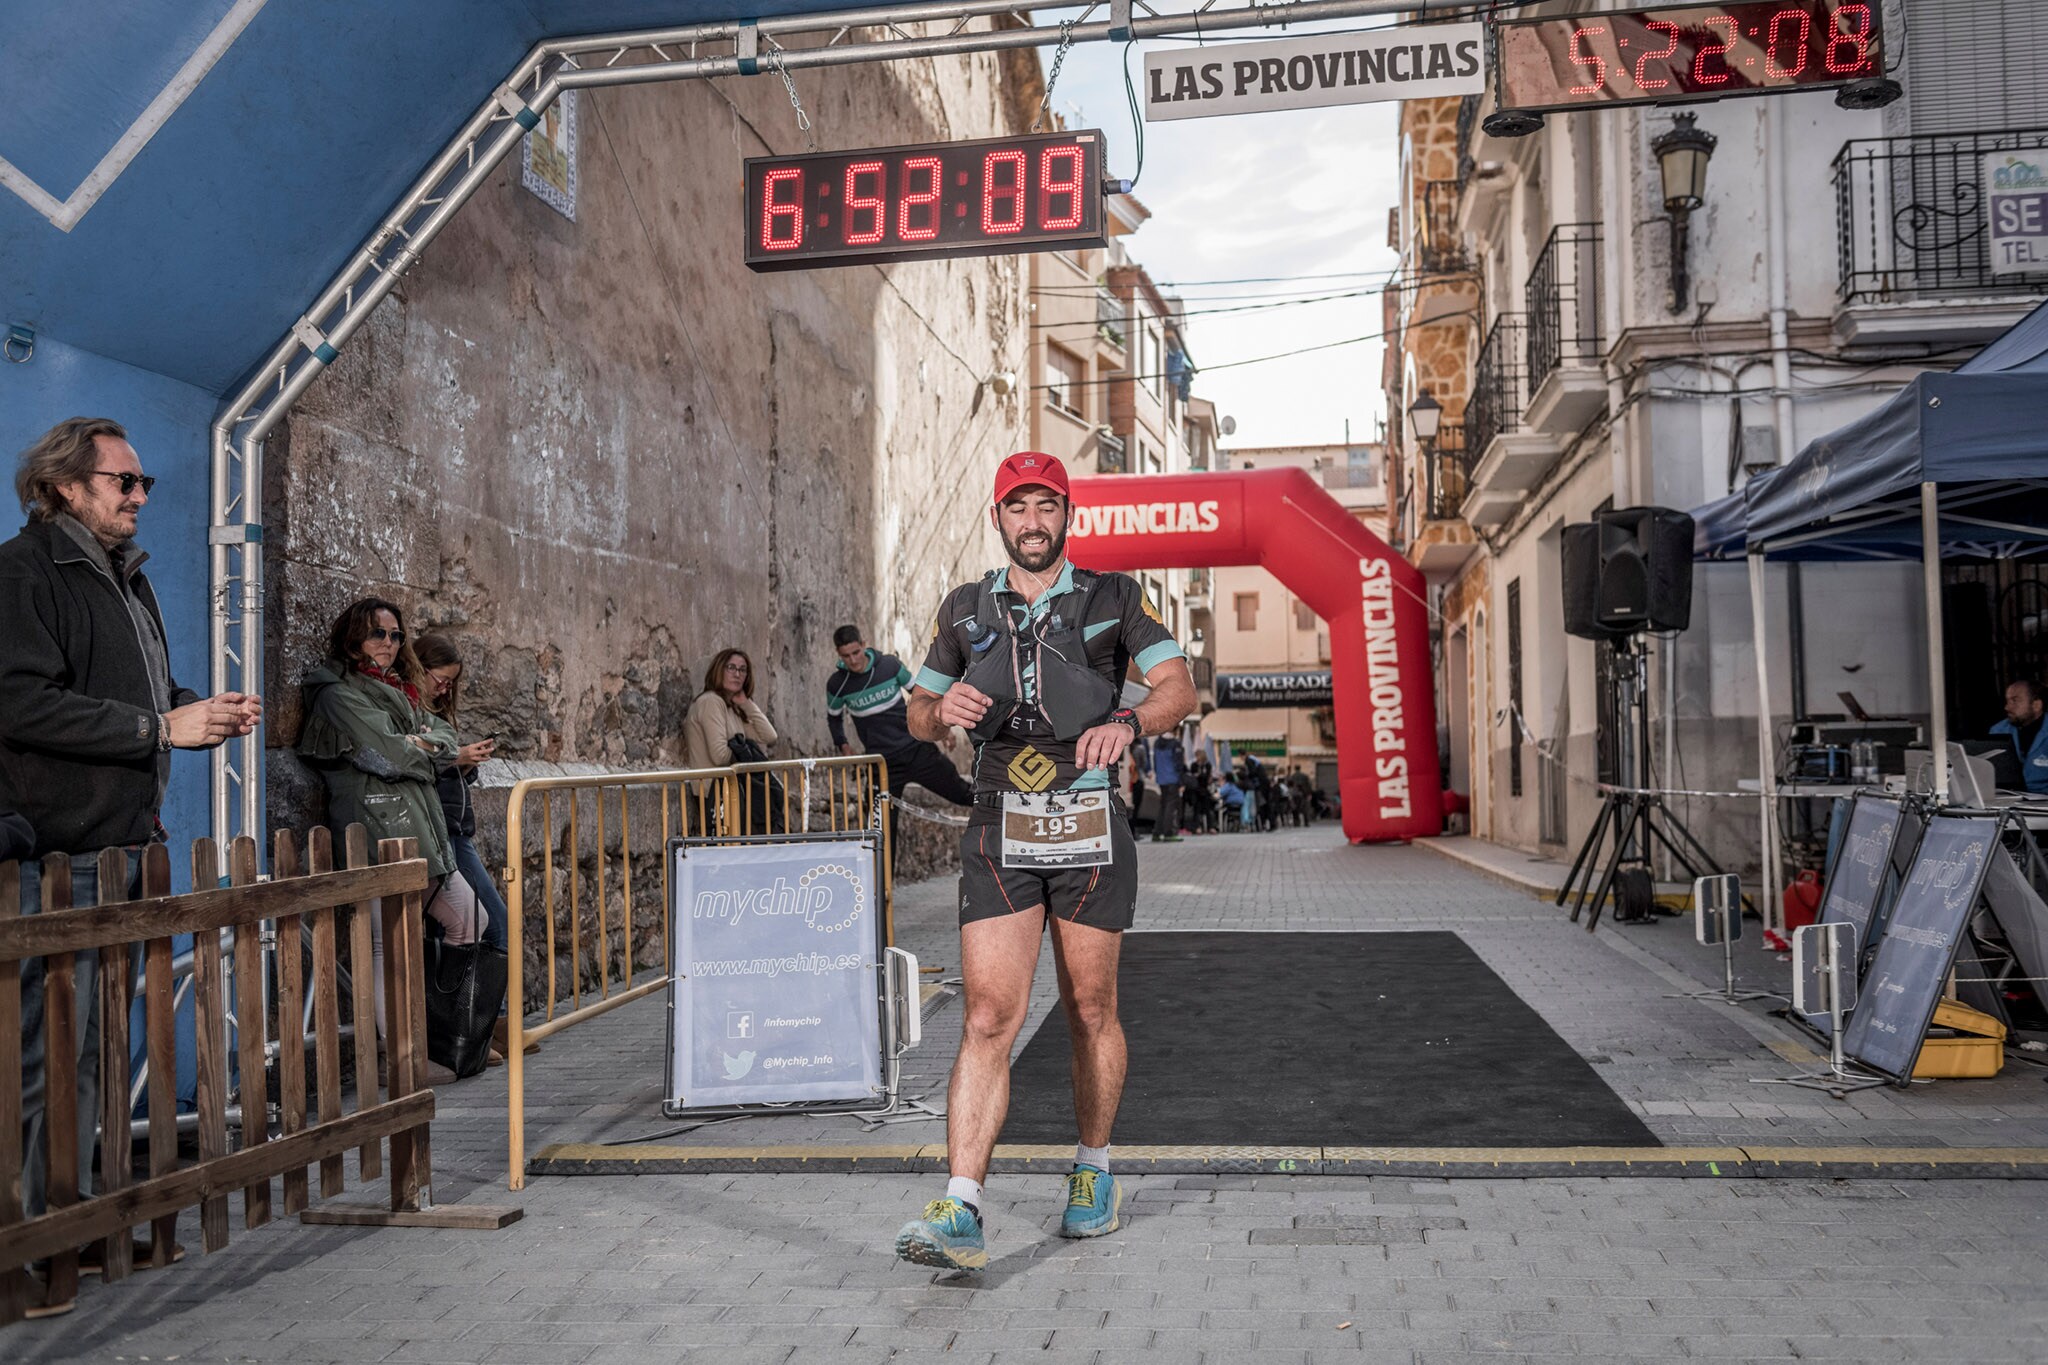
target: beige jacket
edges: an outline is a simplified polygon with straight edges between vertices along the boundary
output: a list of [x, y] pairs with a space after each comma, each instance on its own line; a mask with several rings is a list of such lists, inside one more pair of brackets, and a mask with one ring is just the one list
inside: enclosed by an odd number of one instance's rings
[[686, 716], [684, 731], [686, 765], [690, 768], [726, 767], [733, 762], [727, 740], [733, 734], [745, 732], [767, 749], [775, 743], [778, 734], [762, 710], [751, 698], [741, 697], [738, 702], [748, 717], [743, 725], [718, 693], [707, 691], [698, 696]]

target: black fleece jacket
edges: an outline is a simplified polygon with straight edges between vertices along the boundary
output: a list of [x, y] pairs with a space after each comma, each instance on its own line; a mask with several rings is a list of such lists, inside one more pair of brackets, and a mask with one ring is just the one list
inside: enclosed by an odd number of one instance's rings
[[[114, 581], [111, 567], [50, 522], [37, 521], [0, 547], [0, 808], [25, 816], [35, 832], [34, 857], [56, 852], [74, 854], [149, 841], [155, 832], [160, 786], [158, 740], [161, 720], [134, 618]], [[131, 561], [128, 583], [161, 634], [161, 614], [150, 585]], [[171, 681], [171, 709], [199, 699]]]

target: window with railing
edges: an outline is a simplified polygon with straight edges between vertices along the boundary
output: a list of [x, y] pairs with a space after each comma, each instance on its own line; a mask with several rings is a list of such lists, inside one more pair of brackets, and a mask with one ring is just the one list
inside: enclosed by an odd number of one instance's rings
[[1098, 334], [1112, 345], [1123, 349], [1127, 344], [1126, 338], [1129, 324], [1127, 307], [1123, 300], [1106, 289], [1098, 290], [1096, 315]]
[[1097, 465], [1099, 472], [1117, 474], [1129, 472], [1128, 450], [1125, 441], [1117, 434], [1107, 431], [1099, 431], [1097, 438]]
[[2020, 273], [1996, 272], [1990, 249], [1984, 168], [1993, 153], [2013, 153], [2038, 165], [2048, 158], [2048, 128], [1850, 140], [1833, 161], [1841, 298], [1844, 303], [1902, 301], [1971, 294], [2038, 293], [2048, 288], [2048, 270]]
[[1527, 321], [1521, 314], [1504, 314], [1495, 319], [1480, 350], [1473, 376], [1473, 390], [1464, 419], [1469, 449], [1482, 458], [1489, 443], [1496, 436], [1519, 426], [1527, 401]]
[[1599, 285], [1601, 233], [1598, 223], [1561, 224], [1552, 231], [1531, 272], [1525, 288], [1528, 324], [1528, 386], [1535, 390], [1561, 363], [1598, 361], [1604, 348], [1601, 334]]
[[1436, 521], [1456, 520], [1462, 516], [1461, 508], [1469, 487], [1470, 464], [1465, 444], [1465, 432], [1461, 423], [1440, 423], [1437, 439], [1427, 452], [1423, 464], [1426, 519]]
[[1420, 269], [1426, 274], [1459, 274], [1471, 268], [1457, 225], [1457, 205], [1460, 186], [1456, 180], [1434, 180], [1423, 183], [1416, 207]]

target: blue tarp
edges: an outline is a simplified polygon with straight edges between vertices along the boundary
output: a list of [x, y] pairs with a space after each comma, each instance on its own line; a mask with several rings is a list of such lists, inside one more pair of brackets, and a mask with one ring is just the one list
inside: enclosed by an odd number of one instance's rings
[[1926, 481], [1941, 485], [1941, 552], [1947, 556], [2015, 557], [2048, 552], [2048, 304], [2042, 305], [1955, 372], [1919, 374], [1876, 411], [1808, 444], [1789, 464], [1752, 480], [1742, 491], [1696, 510], [1696, 558], [1736, 558], [1759, 544], [1770, 558], [1839, 560], [1920, 558], [1919, 486]]

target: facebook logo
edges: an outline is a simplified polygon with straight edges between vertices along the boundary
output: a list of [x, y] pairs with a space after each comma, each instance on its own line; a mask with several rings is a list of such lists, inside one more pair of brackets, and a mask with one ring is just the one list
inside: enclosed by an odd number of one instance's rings
[[728, 1011], [727, 1033], [728, 1039], [741, 1040], [754, 1037], [752, 1012]]

